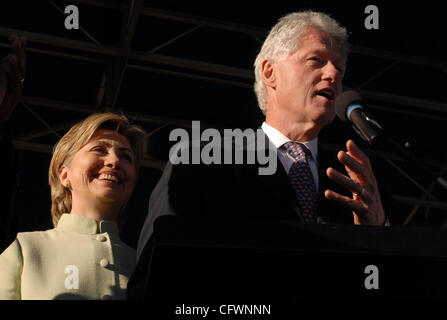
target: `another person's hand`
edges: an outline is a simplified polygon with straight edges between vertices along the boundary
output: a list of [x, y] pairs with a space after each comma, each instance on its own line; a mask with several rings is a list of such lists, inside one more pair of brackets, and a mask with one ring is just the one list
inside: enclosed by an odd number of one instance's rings
[[17, 36], [18, 35], [12, 34], [9, 39], [12, 47], [10, 54], [2, 59], [0, 66], [0, 126], [2, 126], [9, 118], [14, 109], [19, 102], [21, 97], [26, 68], [26, 38]]
[[349, 177], [332, 168], [328, 168], [326, 172], [329, 178], [333, 180], [340, 185], [352, 192], [352, 198], [341, 195], [331, 190], [325, 190], [325, 196], [327, 199], [334, 200], [345, 206], [350, 207], [353, 212], [355, 224], [370, 225], [383, 225], [385, 221], [385, 215], [380, 197], [376, 179], [372, 170], [370, 161], [366, 154], [360, 150], [360, 149], [352, 140], [348, 140], [346, 144], [348, 152], [340, 151], [337, 155], [338, 160], [344, 165]]

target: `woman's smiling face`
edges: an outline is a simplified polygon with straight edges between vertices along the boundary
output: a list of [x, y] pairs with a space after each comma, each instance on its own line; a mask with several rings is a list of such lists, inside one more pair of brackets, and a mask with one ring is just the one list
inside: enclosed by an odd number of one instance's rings
[[134, 162], [134, 154], [129, 142], [125, 137], [115, 131], [104, 129], [98, 129], [94, 134], [88, 143], [75, 153], [69, 164], [61, 168], [60, 175], [62, 184], [66, 185], [69, 180], [72, 197], [72, 202], [81, 201], [84, 203], [89, 202], [93, 206], [113, 203], [116, 206], [120, 207], [128, 201], [133, 191], [136, 179], [136, 170]]

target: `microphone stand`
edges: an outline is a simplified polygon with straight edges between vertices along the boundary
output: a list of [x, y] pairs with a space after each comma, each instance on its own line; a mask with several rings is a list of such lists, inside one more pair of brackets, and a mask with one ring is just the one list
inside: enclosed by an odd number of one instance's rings
[[[423, 165], [413, 155], [410, 151], [409, 146], [403, 147], [398, 142], [391, 138], [386, 135], [381, 127], [377, 127], [377, 134], [373, 135], [368, 138], [353, 125], [354, 130], [364, 139], [369, 142], [371, 146], [376, 147], [384, 147], [390, 149], [394, 151], [400, 156], [408, 161], [414, 168], [419, 170], [437, 182], [442, 187], [447, 190], [447, 180], [439, 176], [431, 170]], [[421, 189], [422, 187], [418, 184], [412, 179], [410, 177], [406, 176], [411, 182]], [[424, 189], [424, 193], [431, 195], [435, 199], [436, 199], [431, 193]], [[392, 163], [393, 166], [397, 167], [397, 165]]]
[[[447, 191], [447, 180], [439, 176], [419, 162], [409, 150], [409, 146], [404, 147], [385, 134], [383, 129], [366, 111], [360, 103], [362, 99], [358, 92], [354, 91], [346, 91], [337, 98], [335, 105], [337, 116], [343, 121], [349, 120], [353, 125], [353, 129], [366, 141], [373, 147], [384, 147], [390, 149], [409, 162], [414, 168], [419, 170], [434, 180]], [[429, 194], [431, 197], [435, 198], [430, 192], [426, 190], [410, 177], [408, 175], [404, 174], [407, 179], [408, 179], [419, 188], [423, 190], [425, 194]], [[398, 169], [398, 167], [388, 159], [388, 162]], [[403, 171], [399, 167], [399, 172], [403, 173]]]
[[439, 176], [428, 168], [421, 164], [421, 162], [416, 160], [414, 156], [409, 152], [409, 147], [405, 147], [405, 148], [400, 145], [394, 140], [390, 138], [385, 136], [385, 143], [392, 147], [393, 149], [397, 151], [399, 155], [408, 160], [410, 164], [419, 169], [419, 170], [438, 182], [444, 189], [447, 189], [447, 180]]

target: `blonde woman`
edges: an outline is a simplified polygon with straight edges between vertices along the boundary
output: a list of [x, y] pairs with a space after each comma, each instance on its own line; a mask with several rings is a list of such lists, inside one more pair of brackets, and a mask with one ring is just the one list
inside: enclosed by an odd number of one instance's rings
[[135, 264], [135, 251], [120, 240], [118, 223], [135, 185], [139, 169], [145, 151], [145, 132], [137, 126], [131, 125], [125, 117], [110, 113], [102, 113], [92, 115], [72, 127], [55, 146], [49, 170], [52, 204], [51, 212], [54, 228], [46, 231], [19, 233], [16, 240], [0, 255], [0, 299], [124, 299], [127, 283]]

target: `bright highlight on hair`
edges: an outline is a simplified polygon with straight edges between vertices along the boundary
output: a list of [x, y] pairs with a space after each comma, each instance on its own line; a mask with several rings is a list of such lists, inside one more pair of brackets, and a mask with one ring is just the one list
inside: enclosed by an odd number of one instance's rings
[[258, 105], [265, 115], [266, 109], [266, 90], [262, 80], [262, 62], [267, 59], [274, 61], [280, 61], [286, 58], [295, 52], [300, 47], [300, 36], [306, 31], [310, 29], [318, 30], [328, 34], [333, 38], [341, 48], [343, 61], [346, 63], [349, 47], [347, 30], [325, 13], [310, 11], [291, 13], [279, 19], [278, 23], [271, 29], [254, 63], [255, 73], [255, 77], [254, 90], [258, 100]]

